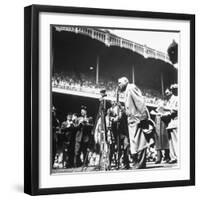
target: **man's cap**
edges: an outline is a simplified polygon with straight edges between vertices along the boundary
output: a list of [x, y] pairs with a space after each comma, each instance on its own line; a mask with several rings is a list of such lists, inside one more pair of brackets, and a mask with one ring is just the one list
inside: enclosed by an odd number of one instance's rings
[[176, 84], [172, 84], [170, 87], [171, 91], [173, 89], [178, 89], [178, 85]]
[[100, 91], [101, 95], [102, 94], [106, 93], [106, 89], [104, 88], [103, 87]]
[[176, 84], [172, 84], [170, 87], [171, 90], [174, 95], [177, 95], [178, 91], [178, 85]]

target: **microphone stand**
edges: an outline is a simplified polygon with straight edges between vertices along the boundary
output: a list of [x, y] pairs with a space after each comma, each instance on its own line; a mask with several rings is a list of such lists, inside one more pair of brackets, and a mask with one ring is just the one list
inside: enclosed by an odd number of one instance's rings
[[[118, 118], [117, 123], [117, 152], [118, 150], [117, 156], [118, 154], [117, 159], [117, 169], [119, 169], [120, 163], [120, 138], [119, 127], [119, 123], [120, 123]], [[120, 113], [119, 104], [119, 88], [117, 88], [117, 96], [116, 100], [117, 106], [117, 115], [119, 118], [119, 111]]]

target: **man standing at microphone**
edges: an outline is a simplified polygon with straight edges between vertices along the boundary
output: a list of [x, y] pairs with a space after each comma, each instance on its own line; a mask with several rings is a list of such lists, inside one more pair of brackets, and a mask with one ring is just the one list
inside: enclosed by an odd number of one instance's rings
[[134, 168], [137, 169], [145, 168], [146, 166], [146, 150], [149, 145], [150, 145], [147, 140], [141, 126], [149, 117], [149, 114], [147, 108], [145, 104], [145, 100], [141, 92], [138, 87], [134, 84], [130, 84], [128, 79], [125, 77], [123, 77], [118, 79], [118, 87], [120, 92], [124, 92], [125, 96], [124, 99], [125, 107], [125, 111], [127, 116], [128, 128], [130, 144], [130, 150], [134, 165]]

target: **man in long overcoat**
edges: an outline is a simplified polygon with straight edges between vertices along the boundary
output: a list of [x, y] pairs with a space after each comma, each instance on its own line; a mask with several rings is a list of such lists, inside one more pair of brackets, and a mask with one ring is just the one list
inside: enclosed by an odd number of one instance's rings
[[149, 117], [148, 111], [146, 106], [144, 97], [143, 97], [141, 92], [138, 87], [134, 84], [130, 84], [127, 78], [125, 77], [121, 77], [123, 78], [118, 79], [118, 86], [120, 91], [125, 93], [125, 97], [124, 101], [125, 105], [125, 110], [127, 117], [129, 135], [130, 145], [130, 150], [133, 160], [135, 169], [145, 168], [146, 166], [146, 150], [147, 148], [150, 144], [147, 140], [145, 136], [141, 127], [141, 122], [148, 119]]

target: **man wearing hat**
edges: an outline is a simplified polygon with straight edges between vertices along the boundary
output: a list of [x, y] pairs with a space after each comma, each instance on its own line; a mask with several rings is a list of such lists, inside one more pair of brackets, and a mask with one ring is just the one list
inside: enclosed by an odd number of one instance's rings
[[[91, 134], [93, 126], [92, 118], [87, 116], [87, 107], [85, 106], [81, 106], [81, 115], [78, 119], [78, 130], [76, 134], [75, 143], [75, 156], [74, 161], [75, 167], [81, 166], [83, 161], [84, 162], [86, 162], [83, 164], [87, 164], [87, 157], [91, 142], [92, 136]], [[81, 153], [83, 154], [83, 159], [81, 162], [81, 157], [80, 159]]]
[[64, 167], [73, 167], [73, 143], [72, 139], [74, 134], [74, 125], [72, 119], [72, 113], [68, 113], [66, 117], [66, 121], [64, 121], [61, 125], [61, 129], [63, 136], [63, 163]]
[[167, 127], [167, 128], [169, 135], [169, 141], [170, 159], [172, 159], [168, 162], [171, 164], [177, 163], [178, 157], [178, 134], [177, 129], [178, 119], [177, 115], [178, 99], [177, 95], [178, 93], [178, 89], [177, 84], [173, 84], [170, 88], [170, 92], [168, 95], [168, 99], [169, 99], [166, 105], [166, 106], [169, 110], [164, 114], [169, 118], [170, 121]]
[[118, 79], [118, 87], [120, 92], [124, 92], [125, 93], [125, 97], [124, 101], [125, 105], [125, 110], [127, 117], [129, 135], [130, 145], [130, 150], [133, 160], [135, 169], [145, 168], [146, 166], [146, 150], [147, 148], [150, 144], [147, 140], [144, 133], [141, 125], [142, 123], [140, 122], [143, 122], [149, 118], [149, 114], [147, 108], [145, 104], [145, 100], [141, 92], [135, 84], [130, 84], [128, 79], [125, 77], [121, 77], [123, 78]]

